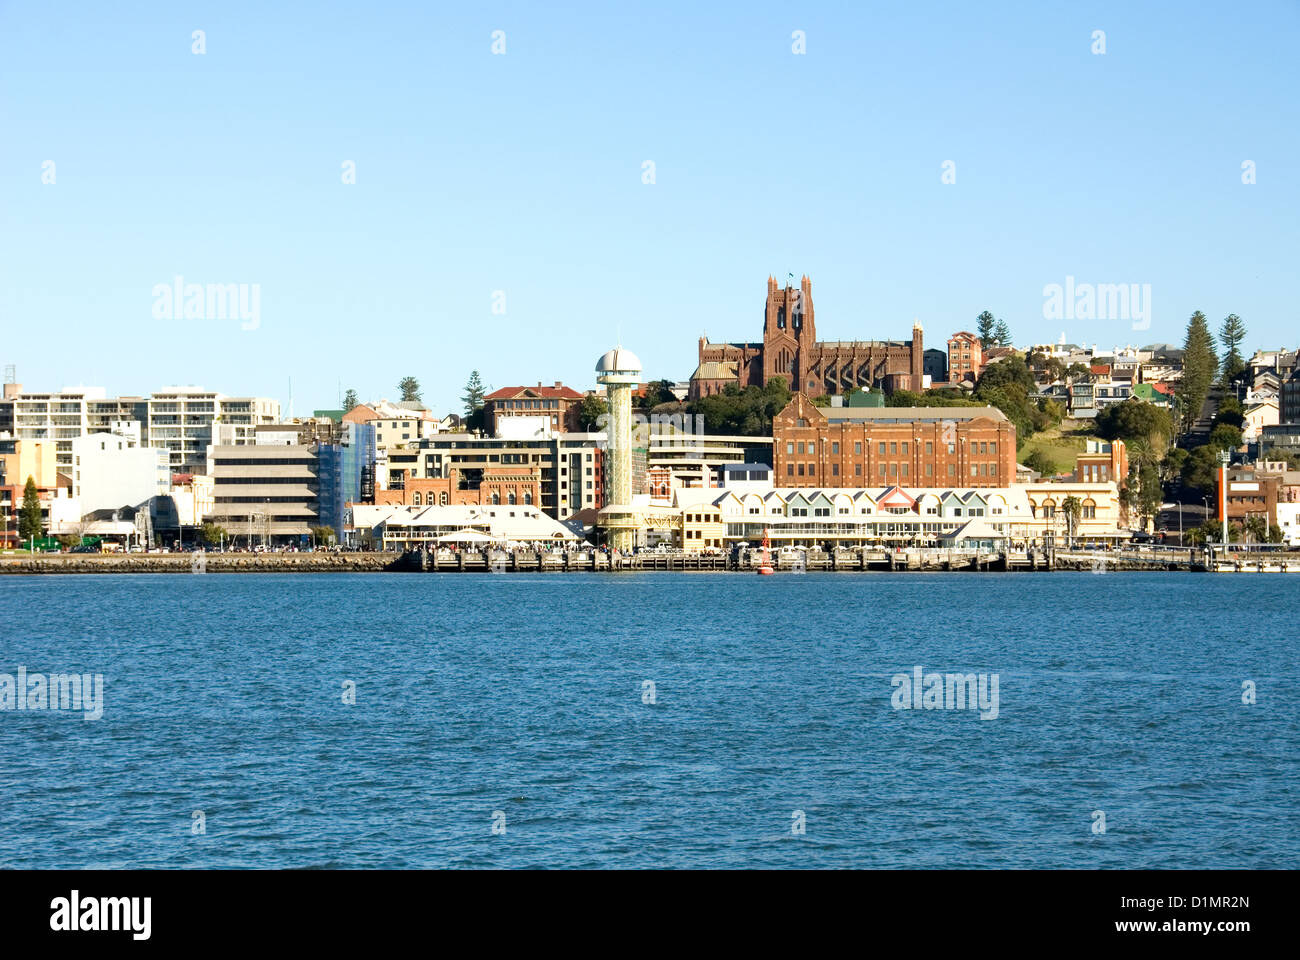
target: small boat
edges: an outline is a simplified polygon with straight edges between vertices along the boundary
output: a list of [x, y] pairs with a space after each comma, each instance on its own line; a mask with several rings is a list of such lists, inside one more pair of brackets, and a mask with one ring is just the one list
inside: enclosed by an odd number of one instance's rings
[[757, 570], [757, 575], [772, 575], [776, 572], [771, 562], [769, 530], [765, 529], [763, 541], [763, 547], [760, 564]]

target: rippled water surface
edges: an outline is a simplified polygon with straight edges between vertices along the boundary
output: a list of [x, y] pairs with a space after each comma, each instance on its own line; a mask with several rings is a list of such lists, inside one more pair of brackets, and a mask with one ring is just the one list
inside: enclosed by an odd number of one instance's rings
[[[0, 711], [0, 863], [13, 867], [500, 867], [1300, 867], [1300, 578], [1281, 575], [903, 574], [388, 575], [0, 576], [0, 671], [102, 673], [104, 718], [52, 711]], [[999, 715], [990, 721], [969, 710], [893, 710], [891, 677], [919, 665], [930, 671], [998, 674]], [[1254, 681], [1258, 702], [1242, 704], [1245, 680]], [[345, 680], [356, 684], [356, 704], [342, 703]], [[1106, 833], [1094, 833], [1095, 811], [1105, 812]], [[801, 810], [807, 832], [792, 832]]]

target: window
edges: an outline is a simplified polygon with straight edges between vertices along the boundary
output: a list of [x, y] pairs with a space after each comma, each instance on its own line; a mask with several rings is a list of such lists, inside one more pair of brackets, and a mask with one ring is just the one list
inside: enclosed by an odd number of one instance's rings
[[903, 477], [907, 477], [909, 474], [909, 464], [905, 462], [902, 464], [901, 473]]
[[413, 495], [413, 505], [422, 505], [422, 498], [420, 492], [415, 492]]
[[448, 496], [445, 492], [440, 494], [439, 499], [439, 504], [443, 506], [447, 505], [448, 500]]
[[861, 455], [862, 451], [862, 442], [855, 442], [854, 447], [854, 451], [855, 455]]
[[816, 446], [815, 442], [810, 442], [808, 445], [808, 453], [811, 455], [816, 453]]
[[835, 462], [832, 466], [832, 476], [839, 477], [839, 464]]
[[889, 465], [890, 469], [890, 477], [896, 477], [898, 473], [898, 463], [892, 463]]
[[908, 454], [908, 445], [907, 441], [902, 443], [901, 451], [904, 455]]
[[997, 454], [997, 446], [996, 442], [990, 442], [988, 445], [988, 449], [990, 454]]
[[898, 445], [896, 441], [894, 442], [890, 442], [890, 454], [898, 454]]
[[793, 455], [794, 451], [794, 444], [791, 442], [787, 442], [787, 455]]
[[933, 442], [928, 440], [925, 444], [925, 454], [929, 455], [933, 454]]
[[885, 442], [879, 442], [879, 455], [885, 455], [887, 451]]
[[811, 462], [808, 466], [808, 476], [816, 476], [816, 464]]
[[805, 446], [806, 446], [804, 442], [798, 442], [798, 452], [800, 455], [804, 455], [806, 451], [805, 450]]
[[787, 476], [794, 476], [794, 463], [787, 463]]
[[533, 498], [531, 492], [525, 492], [524, 497], [524, 505], [533, 505]]
[[517, 505], [517, 497], [516, 493], [512, 491], [508, 495], [508, 505]]
[[882, 462], [879, 466], [878, 472], [880, 477], [886, 477], [886, 464]]
[[838, 442], [832, 442], [832, 454], [837, 455], [840, 453], [839, 444]]
[[925, 475], [928, 477], [933, 475], [933, 463], [927, 462], [925, 465]]
[[805, 465], [801, 462], [798, 466], [798, 476], [805, 476]]
[[949, 477], [955, 477], [955, 465], [951, 463], [948, 463], [947, 468], [948, 468], [947, 472]]
[[862, 476], [862, 463], [857, 463], [853, 466], [855, 466], [855, 476]]

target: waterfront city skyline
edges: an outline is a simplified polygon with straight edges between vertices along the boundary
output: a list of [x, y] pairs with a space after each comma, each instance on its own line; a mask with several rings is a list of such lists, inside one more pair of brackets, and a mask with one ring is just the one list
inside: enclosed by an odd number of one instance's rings
[[[551, 13], [516, 5], [432, 14], [412, 4], [392, 7], [388, 21], [358, 24], [342, 6], [294, 17], [242, 3], [149, 14], [136, 4], [51, 20], [34, 8], [5, 10], [0, 45], [6, 147], [0, 150], [0, 309], [9, 341], [0, 358], [31, 391], [93, 384], [113, 395], [144, 395], [173, 383], [279, 399], [287, 412], [292, 376], [295, 413], [336, 406], [341, 390], [394, 399], [399, 377], [417, 376], [431, 409], [456, 413], [469, 371], [479, 369], [488, 388], [545, 381], [592, 387], [591, 357], [622, 335], [653, 379], [686, 380], [695, 365], [695, 339], [754, 339], [767, 275], [813, 277], [824, 339], [905, 339], [916, 317], [936, 344], [987, 309], [1007, 322], [1017, 343], [1180, 344], [1191, 311], [1246, 319], [1248, 348], [1296, 347], [1289, 231], [1300, 215], [1294, 61], [1288, 43], [1299, 17], [1293, 4], [1266, 3], [1244, 21], [1227, 11], [1101, 5], [1086, 11], [1046, 11], [1027, 4], [992, 10], [885, 11], [768, 5], [701, 12], [680, 4]], [[1151, 322], [1045, 320], [1043, 288], [1068, 282], [1151, 284]], [[261, 318], [252, 330], [238, 319], [157, 319], [154, 289], [180, 275], [189, 283], [257, 285]]]

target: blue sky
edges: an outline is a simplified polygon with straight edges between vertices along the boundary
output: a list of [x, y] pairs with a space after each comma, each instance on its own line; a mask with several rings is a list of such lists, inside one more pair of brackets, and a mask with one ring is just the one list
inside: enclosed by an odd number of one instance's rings
[[[689, 3], [519, 4], [0, 3], [0, 358], [30, 390], [91, 383], [127, 395], [180, 383], [287, 400], [292, 376], [295, 413], [337, 404], [340, 386], [377, 400], [411, 373], [436, 411], [455, 411], [470, 369], [494, 386], [559, 380], [587, 389], [596, 358], [619, 338], [642, 357], [648, 377], [688, 378], [696, 363], [696, 339], [757, 340], [767, 275], [810, 274], [822, 339], [906, 338], [918, 316], [932, 346], [988, 308], [1008, 323], [1017, 341], [1180, 342], [1191, 311], [1244, 317], [1250, 347], [1300, 344], [1296, 235], [1300, 218], [1300, 3], [1250, 4]], [[1120, 320], [1049, 322], [1043, 318], [1044, 285], [1075, 282], [1151, 284], [1152, 324], [1143, 332]], [[244, 331], [237, 319], [157, 320], [153, 288], [179, 275], [188, 283], [259, 284], [260, 326]], [[1105, 30], [1106, 54], [1092, 54], [1093, 30]], [[506, 54], [492, 54], [492, 31], [505, 31]], [[805, 31], [806, 54], [792, 53], [792, 31]], [[1254, 161], [1257, 183], [1242, 184], [1244, 160]], [[204, 30], [206, 53], [191, 53], [195, 29]], [[355, 162], [356, 184], [342, 183], [343, 162]], [[941, 183], [942, 163], [952, 160], [957, 182]], [[496, 290], [505, 292], [505, 315], [492, 312]], [[655, 183], [642, 183], [645, 160], [655, 163]]]

